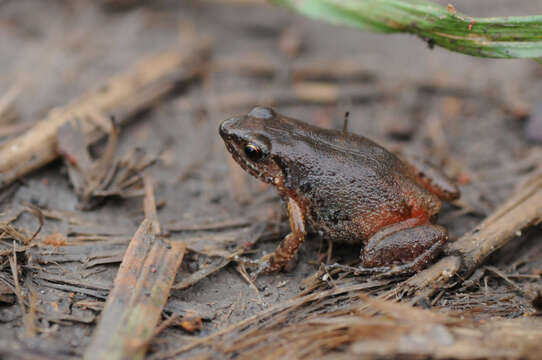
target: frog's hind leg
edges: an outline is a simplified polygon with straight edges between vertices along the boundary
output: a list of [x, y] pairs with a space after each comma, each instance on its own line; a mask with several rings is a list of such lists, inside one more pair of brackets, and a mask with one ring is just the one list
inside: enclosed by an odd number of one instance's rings
[[412, 157], [408, 157], [405, 161], [407, 164], [410, 172], [425, 189], [438, 196], [439, 199], [446, 201], [450, 201], [459, 198], [460, 192], [456, 185], [440, 169], [426, 161]]
[[363, 250], [361, 256], [362, 266], [365, 268], [376, 268], [389, 267], [389, 274], [410, 273], [416, 272], [422, 269], [437, 256], [448, 237], [446, 229], [438, 225], [428, 224], [424, 224], [411, 227], [412, 218], [403, 222], [385, 228], [373, 235], [366, 246]]
[[410, 219], [400, 223], [389, 226], [376, 233], [362, 251], [361, 256], [361, 264], [360, 268], [347, 267], [335, 264], [327, 268], [340, 268], [361, 275], [368, 275], [381, 274], [385, 276], [394, 276], [400, 274], [407, 274], [416, 272], [422, 269], [437, 256], [448, 238], [447, 230], [440, 226], [431, 224], [413, 225], [417, 219]]
[[[369, 268], [390, 266], [384, 275], [391, 276], [418, 272], [424, 268], [438, 256], [444, 244], [448, 239], [448, 234], [445, 228], [438, 225], [426, 224], [398, 231], [382, 236], [372, 244], [370, 241], [367, 247], [362, 253], [361, 257], [363, 266]], [[373, 238], [379, 235], [377, 232]]]

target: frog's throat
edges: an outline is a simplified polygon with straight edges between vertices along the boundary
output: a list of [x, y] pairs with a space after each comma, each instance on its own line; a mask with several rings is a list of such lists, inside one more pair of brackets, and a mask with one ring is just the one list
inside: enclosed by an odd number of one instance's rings
[[275, 177], [270, 175], [270, 173], [263, 165], [259, 167], [253, 163], [247, 160], [241, 155], [236, 147], [226, 142], [226, 147], [231, 154], [234, 160], [246, 171], [253, 176], [267, 183], [273, 184], [275, 180]]

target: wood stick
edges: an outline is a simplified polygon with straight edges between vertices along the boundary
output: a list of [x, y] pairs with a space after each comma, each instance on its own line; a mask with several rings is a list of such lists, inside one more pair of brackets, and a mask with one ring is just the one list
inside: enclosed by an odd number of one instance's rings
[[371, 86], [341, 86], [328, 82], [318, 82], [308, 81], [306, 82], [299, 82], [291, 86], [273, 88], [268, 91], [257, 93], [253, 91], [237, 91], [215, 96], [210, 103], [206, 101], [187, 99], [182, 99], [179, 103], [179, 109], [183, 111], [203, 111], [208, 109], [209, 105], [224, 110], [233, 110], [251, 107], [257, 104], [275, 106], [282, 106], [302, 104], [334, 104], [346, 100], [355, 103], [367, 103], [393, 97], [393, 93], [389, 89], [382, 87], [376, 89]]
[[14, 109], [14, 104], [21, 91], [21, 84], [16, 84], [11, 87], [4, 95], [0, 97], [0, 124], [7, 124], [17, 116]]
[[23, 123], [15, 123], [17, 124], [5, 125], [1, 127], [0, 128], [0, 138], [3, 137], [11, 136], [18, 133], [22, 133], [24, 131], [29, 129], [32, 125], [33, 124]]
[[150, 180], [146, 180], [145, 185], [146, 189], [145, 208], [146, 217], [135, 234], [125, 254], [114, 283], [114, 287], [109, 295], [91, 343], [85, 353], [84, 359], [142, 359], [153, 335], [170, 292], [176, 274], [184, 256], [186, 245], [181, 242], [167, 242], [159, 236], [160, 227], [156, 215], [154, 197]]
[[375, 82], [377, 71], [364, 64], [362, 59], [351, 58], [322, 60], [315, 60], [311, 59], [303, 60], [297, 60], [287, 67], [277, 58], [270, 57], [268, 54], [248, 52], [243, 54], [237, 54], [234, 56], [218, 58], [211, 65], [211, 71], [218, 72], [238, 72], [252, 75], [271, 76], [281, 71], [287, 70], [290, 78], [295, 82], [304, 81], [350, 81]]
[[489, 216], [472, 230], [445, 248], [445, 257], [435, 264], [402, 283], [392, 291], [383, 296], [388, 298], [392, 295], [400, 293], [411, 294], [418, 296], [430, 296], [447, 285], [455, 281], [461, 282], [469, 277], [489, 256], [515, 238], [521, 235], [522, 231], [527, 228], [542, 223], [542, 173], [538, 173], [514, 192], [506, 202], [499, 207]]
[[0, 187], [3, 187], [24, 175], [51, 162], [58, 156], [57, 143], [57, 130], [68, 121], [79, 121], [82, 129], [95, 142], [104, 135], [103, 119], [113, 114], [120, 125], [135, 114], [147, 108], [172, 90], [181, 82], [189, 81], [201, 73], [204, 61], [208, 55], [210, 46], [206, 41], [181, 49], [160, 53], [145, 60], [123, 73], [111, 78], [100, 87], [81, 96], [71, 103], [51, 110], [48, 115], [25, 133], [0, 146]]
[[492, 253], [501, 248], [514, 238], [519, 237], [524, 229], [542, 223], [542, 174], [540, 174], [516, 191], [509, 199], [475, 228], [447, 247], [446, 253], [452, 255], [460, 255], [463, 263], [460, 271], [462, 276], [468, 276], [489, 257]]

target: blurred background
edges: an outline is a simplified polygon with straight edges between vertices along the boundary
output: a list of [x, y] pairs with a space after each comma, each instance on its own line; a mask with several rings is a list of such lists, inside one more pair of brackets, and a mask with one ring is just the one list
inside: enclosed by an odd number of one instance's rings
[[[470, 229], [506, 199], [525, 174], [540, 170], [542, 155], [542, 65], [530, 60], [499, 60], [475, 58], [430, 46], [421, 39], [405, 34], [383, 35], [318, 22], [258, 0], [143, 1], [129, 0], [60, 1], [5, 0], [0, 2], [0, 142], [5, 142], [23, 132], [55, 108], [69, 104], [148, 58], [168, 51], [190, 56], [199, 45], [209, 50], [190, 65], [195, 75], [133, 111], [120, 128], [117, 152], [121, 158], [142, 150], [157, 161], [144, 171], [153, 178], [161, 222], [174, 239], [187, 237], [191, 225], [205, 234], [203, 224], [245, 218], [251, 225], [267, 221], [281, 225], [280, 204], [273, 190], [250, 177], [232, 162], [218, 134], [218, 123], [231, 116], [246, 113], [256, 105], [272, 105], [282, 113], [327, 128], [341, 128], [345, 112], [350, 112], [349, 131], [369, 137], [396, 151], [419, 155], [442, 167], [460, 185], [463, 196], [458, 202], [445, 207], [440, 220], [455, 239]], [[182, 266], [190, 274], [207, 265], [216, 266], [216, 271], [190, 288], [173, 292], [172, 308], [190, 308], [205, 320], [195, 334], [202, 336], [246, 318], [299, 292], [299, 283], [315, 271], [326, 245], [319, 239], [304, 246], [295, 272], [262, 279], [262, 293], [258, 296], [233, 267], [217, 266], [211, 251], [232, 251], [241, 243], [256, 241], [247, 234], [202, 247], [187, 255]], [[122, 194], [83, 211], [66, 166], [58, 160], [19, 180], [1, 195], [3, 212], [29, 202], [58, 215], [58, 219], [46, 221], [36, 241], [44, 242], [60, 237], [63, 242], [80, 241], [83, 224], [89, 233], [130, 238], [143, 217], [139, 199]], [[42, 349], [66, 349], [70, 356], [78, 356], [88, 343], [100, 307], [78, 307], [74, 304], [87, 299], [74, 288], [60, 289], [50, 275], [82, 278], [100, 292], [110, 289], [118, 264], [118, 259], [89, 270], [77, 261], [45, 266], [35, 272], [33, 280], [39, 289], [39, 317], [44, 328], [53, 328], [35, 344]], [[541, 1], [457, 0], [454, 8], [473, 17], [542, 14]], [[527, 244], [514, 250], [516, 256], [525, 259], [527, 272], [542, 268], [539, 230]], [[477, 308], [482, 318], [485, 305], [448, 292], [435, 305], [452, 309]], [[495, 306], [491, 315], [519, 316], [532, 305], [520, 296]], [[17, 331], [21, 326], [17, 304], [6, 302], [0, 308], [0, 328]], [[164, 344], [183, 341], [189, 330], [176, 328], [166, 331], [152, 350], [168, 348]], [[275, 248], [284, 229], [278, 230], [254, 249], [254, 258]], [[18, 218], [18, 226], [35, 229], [39, 222], [28, 213]], [[489, 291], [498, 295], [505, 284], [489, 279]], [[506, 269], [515, 260], [503, 255], [494, 265]], [[104, 139], [90, 149], [94, 157], [103, 153]], [[347, 248], [343, 257], [355, 259], [360, 249]], [[118, 115], [114, 110], [102, 114], [103, 118]], [[141, 75], [158, 70], [142, 67]], [[66, 301], [66, 291], [76, 294]], [[93, 295], [99, 304], [106, 298]], [[141, 93], [134, 90], [134, 103]], [[540, 279], [525, 280], [540, 285]]]

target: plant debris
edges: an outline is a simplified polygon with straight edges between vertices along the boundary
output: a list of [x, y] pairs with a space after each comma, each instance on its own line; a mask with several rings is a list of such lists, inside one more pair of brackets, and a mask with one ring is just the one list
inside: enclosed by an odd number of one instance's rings
[[91, 141], [81, 129], [69, 122], [59, 128], [57, 136], [59, 150], [68, 168], [68, 173], [75, 192], [79, 195], [80, 207], [87, 210], [93, 208], [108, 197], [116, 196], [127, 198], [143, 195], [142, 188], [143, 183], [141, 173], [145, 169], [157, 161], [159, 155], [146, 156], [142, 150], [135, 151], [121, 160], [116, 157], [119, 130], [112, 119], [111, 130], [104, 152], [98, 159], [92, 159], [89, 150]]
[[181, 242], [170, 242], [160, 237], [160, 225], [157, 218], [155, 201], [151, 182], [147, 177], [145, 186], [146, 190], [145, 205], [145, 219], [129, 244], [117, 274], [113, 288], [110, 292], [97, 327], [93, 335], [93, 339], [85, 354], [84, 359], [121, 359], [142, 358], [153, 335], [153, 329], [157, 324], [168, 297], [175, 276], [182, 262], [186, 248], [185, 244]]

